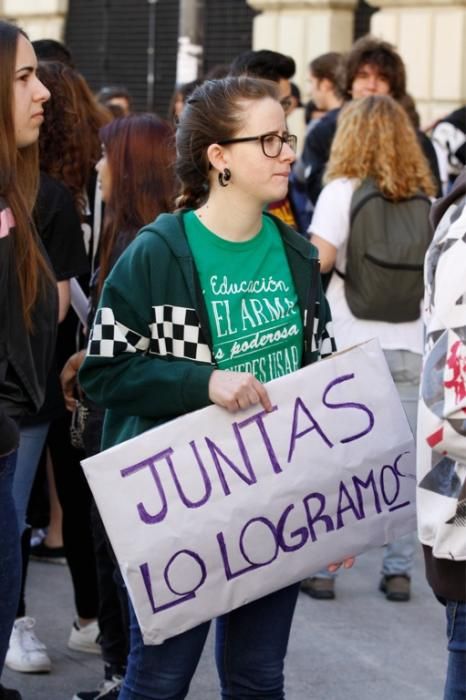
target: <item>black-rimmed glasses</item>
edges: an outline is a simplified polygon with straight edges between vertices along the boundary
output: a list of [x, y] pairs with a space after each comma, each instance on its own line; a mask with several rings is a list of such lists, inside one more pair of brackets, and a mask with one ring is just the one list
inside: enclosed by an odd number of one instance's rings
[[267, 133], [259, 136], [241, 137], [218, 141], [218, 145], [229, 145], [229, 144], [246, 142], [259, 141], [264, 155], [271, 158], [275, 158], [279, 156], [285, 143], [295, 152], [297, 148], [297, 136], [289, 134], [286, 134], [282, 136], [276, 133]]

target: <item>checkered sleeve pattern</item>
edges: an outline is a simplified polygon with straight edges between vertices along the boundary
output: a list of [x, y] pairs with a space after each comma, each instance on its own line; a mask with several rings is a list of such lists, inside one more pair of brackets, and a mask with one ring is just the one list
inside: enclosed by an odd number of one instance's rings
[[336, 350], [333, 329], [333, 325], [331, 319], [327, 320], [322, 330], [319, 333], [320, 318], [319, 311], [322, 304], [317, 300], [315, 308], [315, 315], [313, 321], [312, 346], [311, 350], [318, 353], [319, 358], [324, 358], [333, 354]]
[[112, 310], [107, 307], [100, 308], [96, 315], [93, 328], [91, 332], [88, 348], [88, 356], [114, 357], [123, 353], [127, 353], [146, 352], [149, 347], [150, 340], [125, 326], [117, 321]]
[[209, 347], [206, 342], [195, 310], [179, 306], [165, 305], [153, 306], [153, 322], [151, 326], [151, 337], [149, 349], [150, 353], [163, 356], [170, 355], [182, 359], [188, 359], [201, 362], [212, 363], [212, 355]]
[[334, 336], [333, 329], [333, 323], [329, 320], [325, 325], [323, 332], [320, 337], [319, 342], [319, 353], [321, 358], [327, 357], [333, 354], [336, 349]]

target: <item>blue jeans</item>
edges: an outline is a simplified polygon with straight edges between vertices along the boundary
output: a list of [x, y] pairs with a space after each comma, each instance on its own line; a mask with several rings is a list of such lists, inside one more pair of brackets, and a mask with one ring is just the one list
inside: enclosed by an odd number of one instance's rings
[[[221, 697], [225, 700], [284, 700], [284, 663], [292, 620], [299, 589], [299, 583], [288, 587], [245, 605], [217, 619], [216, 638], [216, 663], [221, 685]], [[209, 621], [155, 646], [144, 646], [134, 612], [131, 608], [131, 647], [124, 684], [118, 700], [181, 700], [186, 697], [209, 631]]]
[[[422, 355], [404, 350], [385, 350], [384, 354], [397, 389], [410, 426], [414, 436], [416, 439], [417, 419], [417, 411], [419, 392], [419, 386], [422, 363]], [[382, 571], [382, 575], [391, 575], [410, 574], [413, 564], [417, 544], [416, 533], [407, 534], [395, 541], [388, 544], [384, 548]], [[314, 575], [321, 578], [334, 578], [336, 574], [332, 574], [324, 568]]]
[[448, 651], [449, 651], [448, 662], [447, 675], [444, 694], [444, 700], [466, 700], [466, 602], [447, 601], [446, 605], [447, 627]]
[[[417, 411], [419, 395], [419, 386], [422, 363], [422, 355], [404, 350], [385, 350], [384, 354], [388, 364], [414, 437], [416, 439], [417, 421]], [[413, 564], [417, 541], [415, 532], [404, 535], [399, 539], [387, 545], [384, 549], [382, 573], [386, 575], [410, 574]]]
[[17, 518], [12, 493], [12, 487], [16, 461], [16, 452], [4, 457], [0, 457], [0, 592], [0, 675], [2, 671], [5, 657], [8, 648], [10, 635], [17, 609], [19, 596], [21, 569], [20, 550], [20, 542]]
[[13, 496], [15, 504], [20, 532], [21, 534], [27, 528], [26, 515], [31, 491], [41, 455], [46, 441], [49, 425], [48, 421], [34, 425], [26, 426], [22, 426], [20, 432], [20, 442], [18, 450], [17, 461], [13, 485]]

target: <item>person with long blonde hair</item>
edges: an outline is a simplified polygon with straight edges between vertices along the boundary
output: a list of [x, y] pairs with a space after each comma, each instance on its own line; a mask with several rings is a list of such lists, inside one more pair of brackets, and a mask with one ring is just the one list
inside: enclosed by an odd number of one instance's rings
[[[322, 273], [334, 270], [326, 293], [331, 309], [337, 348], [343, 349], [377, 336], [381, 344], [413, 432], [416, 430], [417, 402], [422, 353], [423, 329], [420, 313], [422, 290], [422, 267], [417, 273], [421, 282], [419, 298], [405, 300], [414, 306], [416, 318], [401, 322], [357, 318], [349, 307], [345, 291], [345, 276], [347, 261], [348, 241], [351, 234], [353, 197], [362, 184], [371, 181], [381, 195], [395, 205], [414, 197], [425, 200], [421, 215], [410, 218], [410, 241], [420, 236], [426, 243], [426, 249], [431, 236], [428, 199], [436, 190], [427, 161], [419, 145], [415, 131], [403, 107], [389, 95], [374, 95], [351, 101], [341, 112], [324, 179], [326, 184], [318, 200], [310, 229], [312, 242], [319, 250]], [[415, 536], [410, 534], [385, 547], [380, 588], [389, 600], [397, 602], [406, 601], [410, 599], [410, 575], [414, 554]], [[334, 598], [333, 583], [323, 571], [304, 582], [303, 587], [314, 587], [327, 577], [327, 587]], [[414, 275], [411, 270], [402, 274]], [[380, 221], [380, 226], [384, 226], [387, 221]], [[361, 287], [366, 280], [360, 280]]]
[[355, 179], [362, 181], [368, 177], [372, 177], [383, 194], [390, 199], [395, 200], [407, 199], [421, 191], [430, 195], [435, 195], [435, 189], [428, 164], [404, 109], [392, 97], [375, 95], [348, 103], [338, 123], [338, 130], [331, 150], [330, 159], [324, 177], [324, 182], [329, 183], [340, 178]]

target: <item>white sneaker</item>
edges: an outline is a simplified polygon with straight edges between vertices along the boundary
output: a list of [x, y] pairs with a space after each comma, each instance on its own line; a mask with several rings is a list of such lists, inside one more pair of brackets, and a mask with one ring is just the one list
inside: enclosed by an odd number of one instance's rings
[[10, 638], [8, 651], [6, 655], [5, 664], [9, 669], [26, 673], [51, 672], [51, 661], [47, 653], [45, 645], [38, 639], [33, 630], [36, 621], [30, 617], [23, 617], [16, 620], [13, 627]]
[[100, 637], [100, 633], [97, 621], [94, 621], [84, 626], [80, 626], [78, 621], [76, 619], [73, 624], [68, 642], [68, 647], [73, 650], [86, 653], [101, 654]]

